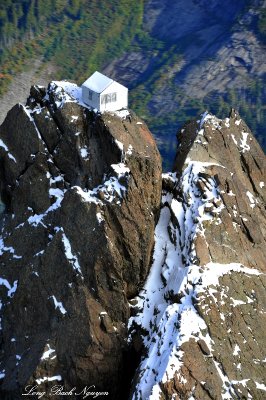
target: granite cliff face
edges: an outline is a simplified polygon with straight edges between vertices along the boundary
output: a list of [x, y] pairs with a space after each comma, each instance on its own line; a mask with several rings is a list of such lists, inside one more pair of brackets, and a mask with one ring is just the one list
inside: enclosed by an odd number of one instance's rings
[[[178, 134], [178, 146], [173, 172], [162, 175], [160, 155], [147, 126], [132, 112], [98, 114], [85, 108], [80, 100], [80, 90], [74, 83], [52, 82], [48, 88], [32, 87], [27, 106], [17, 105], [10, 111], [0, 129], [0, 173], [1, 195], [6, 210], [1, 214], [0, 269], [1, 328], [0, 369], [0, 397], [4, 399], [22, 399], [27, 386], [44, 393], [42, 398], [51, 399], [51, 387], [58, 385], [71, 392], [67, 398], [82, 398], [87, 391], [108, 392], [108, 399], [162, 400], [175, 399], [263, 399], [265, 394], [265, 285], [265, 157], [249, 129], [234, 110], [228, 119], [220, 120], [206, 112], [199, 121], [188, 122]], [[62, 398], [59, 393], [52, 398]]]
[[105, 69], [106, 74], [118, 78], [125, 83], [131, 82], [132, 88], [140, 83], [145, 85], [147, 78], [151, 76], [155, 66], [161, 68], [160, 59], [171, 57], [171, 52], [166, 52], [172, 46], [181, 44], [177, 49], [182, 57], [171, 62], [166, 69], [160, 74], [163, 85], [153, 92], [149, 102], [149, 107], [154, 111], [162, 115], [179, 107], [180, 99], [176, 99], [176, 87], [182, 88], [185, 94], [193, 98], [202, 98], [211, 92], [224, 93], [230, 88], [240, 87], [245, 88], [252, 77], [263, 77], [266, 69], [263, 57], [266, 45], [259, 41], [258, 36], [254, 30], [259, 13], [265, 8], [265, 0], [257, 0], [232, 2], [228, 0], [224, 1], [223, 8], [218, 0], [190, 0], [174, 2], [170, 0], [161, 1], [155, 0], [148, 0], [145, 4], [143, 23], [146, 31], [153, 37], [160, 40], [168, 45], [163, 54], [144, 48], [126, 52], [119, 58], [108, 64]]
[[266, 4], [265, 0], [231, 1], [226, 0], [222, 3], [218, 0], [188, 0], [170, 1], [147, 0], [144, 7], [143, 26], [144, 40], [136, 36], [132, 46], [118, 58], [107, 63], [104, 73], [130, 87], [133, 106], [148, 123], [150, 128], [157, 139], [159, 148], [164, 156], [164, 171], [170, 171], [175, 154], [175, 133], [188, 119], [195, 118], [205, 107], [223, 119], [229, 112], [231, 106], [239, 109], [249, 125], [253, 127], [253, 132], [266, 150], [264, 128], [266, 123], [264, 110], [261, 104], [265, 104], [266, 99], [264, 90], [266, 66], [264, 55], [266, 51], [265, 42], [258, 29], [258, 22], [264, 15]]
[[125, 389], [123, 385], [128, 373], [125, 362], [128, 358], [127, 323], [130, 313], [128, 300], [137, 294], [148, 273], [154, 241], [153, 231], [157, 219], [161, 193], [161, 160], [155, 143], [146, 125], [132, 114], [126, 118], [112, 114], [99, 115], [84, 108], [73, 97], [79, 90], [75, 84], [51, 83], [48, 89], [33, 87], [27, 106], [17, 105], [9, 112], [0, 130], [1, 171], [0, 175], [1, 193], [6, 209], [1, 218], [1, 277], [0, 282], [2, 327], [1, 334], [1, 398], [20, 398], [25, 386], [38, 384], [38, 390], [47, 392], [43, 398], [50, 398], [49, 388], [55, 384], [62, 384], [66, 390], [75, 387], [79, 390], [95, 385], [95, 390], [109, 393], [112, 399], [124, 398]]
[[130, 321], [131, 339], [136, 347], [144, 346], [143, 356], [135, 377], [132, 389], [132, 399], [249, 399], [261, 399], [265, 398], [265, 311], [266, 300], [265, 255], [266, 244], [265, 225], [265, 156], [248, 128], [233, 109], [229, 118], [222, 120], [205, 113], [201, 120], [188, 123], [178, 134], [179, 144], [175, 161], [174, 173], [164, 174], [161, 215], [155, 232], [155, 248], [152, 268], [144, 288], [135, 300], [132, 310], [133, 316]]

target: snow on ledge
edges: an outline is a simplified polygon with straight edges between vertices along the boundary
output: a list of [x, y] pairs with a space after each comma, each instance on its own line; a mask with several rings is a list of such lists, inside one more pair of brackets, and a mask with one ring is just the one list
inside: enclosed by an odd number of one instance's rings
[[14, 156], [10, 153], [8, 148], [2, 140], [1, 138], [0, 140], [0, 147], [4, 148], [5, 152], [6, 151], [9, 158], [16, 163], [17, 163], [17, 162]]
[[56, 358], [56, 355], [52, 353], [55, 353], [55, 350], [51, 348], [49, 344], [47, 344], [48, 350], [44, 351], [43, 356], [42, 354], [41, 360], [52, 359]]
[[15, 280], [13, 284], [13, 286], [11, 286], [9, 282], [6, 279], [0, 278], [0, 287], [1, 285], [5, 286], [8, 291], [7, 296], [8, 294], [8, 297], [12, 298], [17, 289], [18, 280]]
[[130, 113], [127, 109], [123, 109], [121, 110], [115, 111], [114, 114], [115, 115], [122, 119], [126, 119], [130, 114]]
[[67, 312], [64, 307], [62, 303], [62, 302], [57, 301], [56, 297], [53, 295], [49, 297], [52, 298], [54, 302], [55, 308], [56, 310], [58, 307], [60, 311], [63, 315], [67, 313]]
[[77, 256], [73, 253], [69, 239], [67, 237], [63, 231], [62, 237], [63, 245], [64, 243], [65, 253], [66, 257], [72, 266], [74, 270], [78, 272], [81, 276], [84, 280], [81, 269]]
[[[83, 107], [98, 113], [100, 113], [98, 109], [94, 109], [83, 102], [82, 97], [82, 88], [76, 84], [64, 80], [62, 81], [52, 81], [50, 85], [50, 90], [54, 91], [58, 95], [58, 99], [55, 102], [58, 108], [62, 108], [65, 103], [70, 102], [74, 102], [78, 104]], [[126, 119], [130, 114], [127, 108], [120, 110], [107, 112], [114, 116], [117, 116], [122, 119]], [[62, 90], [66, 93], [62, 93], [60, 89], [64, 89]], [[70, 121], [73, 122], [75, 121]]]
[[77, 84], [66, 81], [52, 81], [50, 85], [51, 90], [59, 94], [60, 92], [60, 88], [64, 90], [65, 94], [60, 103], [59, 99], [56, 103], [58, 107], [59, 108], [60, 108], [67, 102], [75, 102], [82, 106], [82, 107], [89, 108], [82, 100], [82, 89]]
[[223, 120], [219, 119], [215, 116], [211, 114], [207, 111], [206, 111], [202, 114], [201, 115], [201, 120], [199, 122], [199, 126], [201, 130], [206, 122], [210, 122], [215, 128], [221, 128], [220, 124], [222, 121]]
[[[138, 303], [134, 306], [136, 313], [129, 321], [129, 330], [134, 334], [135, 324], [149, 334], [143, 336], [143, 342], [147, 352], [147, 357], [143, 358], [139, 367], [140, 373], [133, 400], [148, 399], [157, 400], [161, 395], [160, 383], [169, 381], [176, 375], [181, 382], [182, 378], [183, 353], [180, 346], [192, 338], [196, 341], [202, 339], [208, 348], [214, 365], [223, 382], [222, 399], [229, 399], [233, 390], [230, 379], [225, 375], [223, 369], [213, 356], [213, 341], [208, 331], [205, 320], [199, 314], [195, 306], [195, 298], [199, 303], [204, 296], [206, 292], [213, 296], [219, 289], [219, 280], [222, 276], [237, 273], [252, 275], [262, 275], [260, 271], [248, 268], [239, 263], [220, 264], [211, 262], [203, 266], [199, 266], [194, 260], [196, 255], [193, 243], [195, 237], [199, 234], [204, 236], [204, 221], [211, 223], [220, 224], [219, 214], [224, 208], [216, 181], [210, 177], [204, 193], [205, 197], [199, 196], [197, 185], [200, 172], [213, 163], [190, 162], [182, 175], [180, 182], [184, 199], [173, 198], [173, 194], [167, 193], [163, 196], [161, 213], [155, 232], [155, 242], [153, 262], [148, 278], [142, 291], [136, 299]], [[216, 210], [219, 215], [211, 216], [208, 211], [214, 199], [217, 204], [221, 204]], [[171, 292], [180, 295], [179, 302], [169, 301], [168, 297]], [[241, 306], [241, 304], [232, 304], [232, 299], [228, 298], [228, 307]], [[164, 174], [164, 179], [171, 179], [175, 183], [175, 176]], [[173, 214], [178, 223], [178, 228], [173, 223], [172, 218]], [[246, 304], [250, 303], [250, 298], [246, 297]], [[163, 335], [157, 334], [164, 331]], [[221, 320], [225, 315], [221, 314]]]
[[56, 376], [49, 377], [45, 377], [37, 379], [36, 378], [36, 382], [39, 386], [42, 383], [48, 381], [46, 382], [57, 381], [62, 381], [62, 379], [61, 375], [54, 375]]

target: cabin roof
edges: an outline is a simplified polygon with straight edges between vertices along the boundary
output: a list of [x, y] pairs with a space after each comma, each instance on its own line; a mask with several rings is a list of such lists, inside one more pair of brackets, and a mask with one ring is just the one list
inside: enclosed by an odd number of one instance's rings
[[96, 71], [84, 82], [82, 86], [84, 86], [95, 92], [100, 93], [102, 93], [109, 85], [115, 81], [111, 79], [97, 71]]

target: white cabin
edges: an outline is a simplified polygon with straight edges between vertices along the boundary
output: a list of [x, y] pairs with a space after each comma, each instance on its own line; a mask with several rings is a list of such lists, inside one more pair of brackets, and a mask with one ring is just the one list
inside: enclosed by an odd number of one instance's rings
[[102, 74], [97, 71], [82, 84], [82, 98], [83, 102], [94, 109], [96, 109], [101, 112], [108, 111], [115, 111], [123, 109], [128, 107], [128, 89], [124, 86]]

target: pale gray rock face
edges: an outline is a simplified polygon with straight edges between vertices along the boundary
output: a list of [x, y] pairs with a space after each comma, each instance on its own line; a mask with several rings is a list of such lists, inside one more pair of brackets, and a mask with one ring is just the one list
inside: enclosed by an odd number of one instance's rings
[[[161, 194], [161, 159], [154, 140], [145, 123], [132, 113], [126, 119], [115, 114], [97, 114], [84, 108], [68, 94], [66, 86], [79, 90], [75, 85], [63, 83], [65, 90], [53, 82], [47, 89], [32, 87], [27, 106], [17, 105], [11, 109], [0, 129], [0, 171], [1, 195], [6, 207], [5, 213], [1, 215], [0, 270], [1, 320], [0, 386], [1, 399], [25, 398], [22, 394], [26, 385], [38, 385], [38, 390], [46, 393], [43, 398], [51, 399], [50, 390], [54, 384], [63, 385], [66, 391], [76, 386], [77, 392], [94, 385], [97, 391], [108, 392], [111, 399], [122, 399], [128, 389], [131, 370], [126, 361], [131, 353], [127, 341], [127, 323], [130, 313], [128, 300], [137, 294], [148, 273], [154, 241], [154, 227], [157, 220]], [[59, 394], [53, 398], [61, 398]]]
[[[177, 46], [176, 53], [181, 55], [181, 59], [169, 66], [168, 72], [164, 72], [165, 80], [160, 86], [159, 90], [153, 92], [149, 103], [149, 108], [154, 114], [163, 115], [174, 110], [181, 105], [175, 100], [177, 86], [183, 90], [185, 94], [193, 98], [203, 99], [208, 93], [223, 93], [232, 88], [245, 88], [253, 77], [263, 77], [266, 71], [265, 55], [265, 46], [258, 39], [253, 30], [255, 22], [258, 17], [258, 7], [265, 7], [265, 0], [253, 0], [248, 4], [244, 1], [226, 1], [222, 3], [216, 0], [210, 1], [201, 0], [177, 1], [165, 1], [151, 0], [146, 3], [144, 13], [144, 27], [152, 36], [165, 42], [169, 47], [173, 44]], [[165, 55], [157, 51], [143, 51], [126, 52], [126, 53], [106, 66], [105, 72], [109, 75], [125, 84], [129, 81], [132, 88], [141, 83], [145, 83], [150, 74], [160, 65], [160, 59]]]
[[263, 399], [265, 395], [265, 364], [266, 356], [264, 342], [265, 338], [266, 270], [265, 266], [266, 246], [265, 223], [266, 219], [265, 204], [266, 161], [265, 156], [249, 129], [233, 109], [230, 117], [222, 121], [207, 113], [200, 120], [188, 123], [178, 134], [179, 144], [175, 161], [174, 173], [164, 175], [161, 215], [155, 231], [155, 244], [154, 261], [144, 288], [133, 304], [133, 316], [130, 321], [131, 340], [134, 346], [142, 351], [143, 355], [132, 386], [132, 396], [134, 400], [146, 398], [157, 399], [225, 399], [246, 398]]
[[228, 0], [224, 1], [221, 7], [220, 1], [214, 0], [210, 1], [202, 0], [197, 1], [193, 0], [173, 2], [174, 1], [168, 0], [162, 2], [158, 0], [150, 0], [146, 3], [145, 10], [145, 15], [144, 22], [148, 30], [161, 39], [166, 39], [171, 42], [175, 42], [182, 37], [191, 33], [202, 30], [211, 24], [216, 25], [218, 29], [219, 25], [230, 23], [235, 20], [237, 16], [243, 9], [245, 5], [245, 1], [243, 0], [233, 3]]

